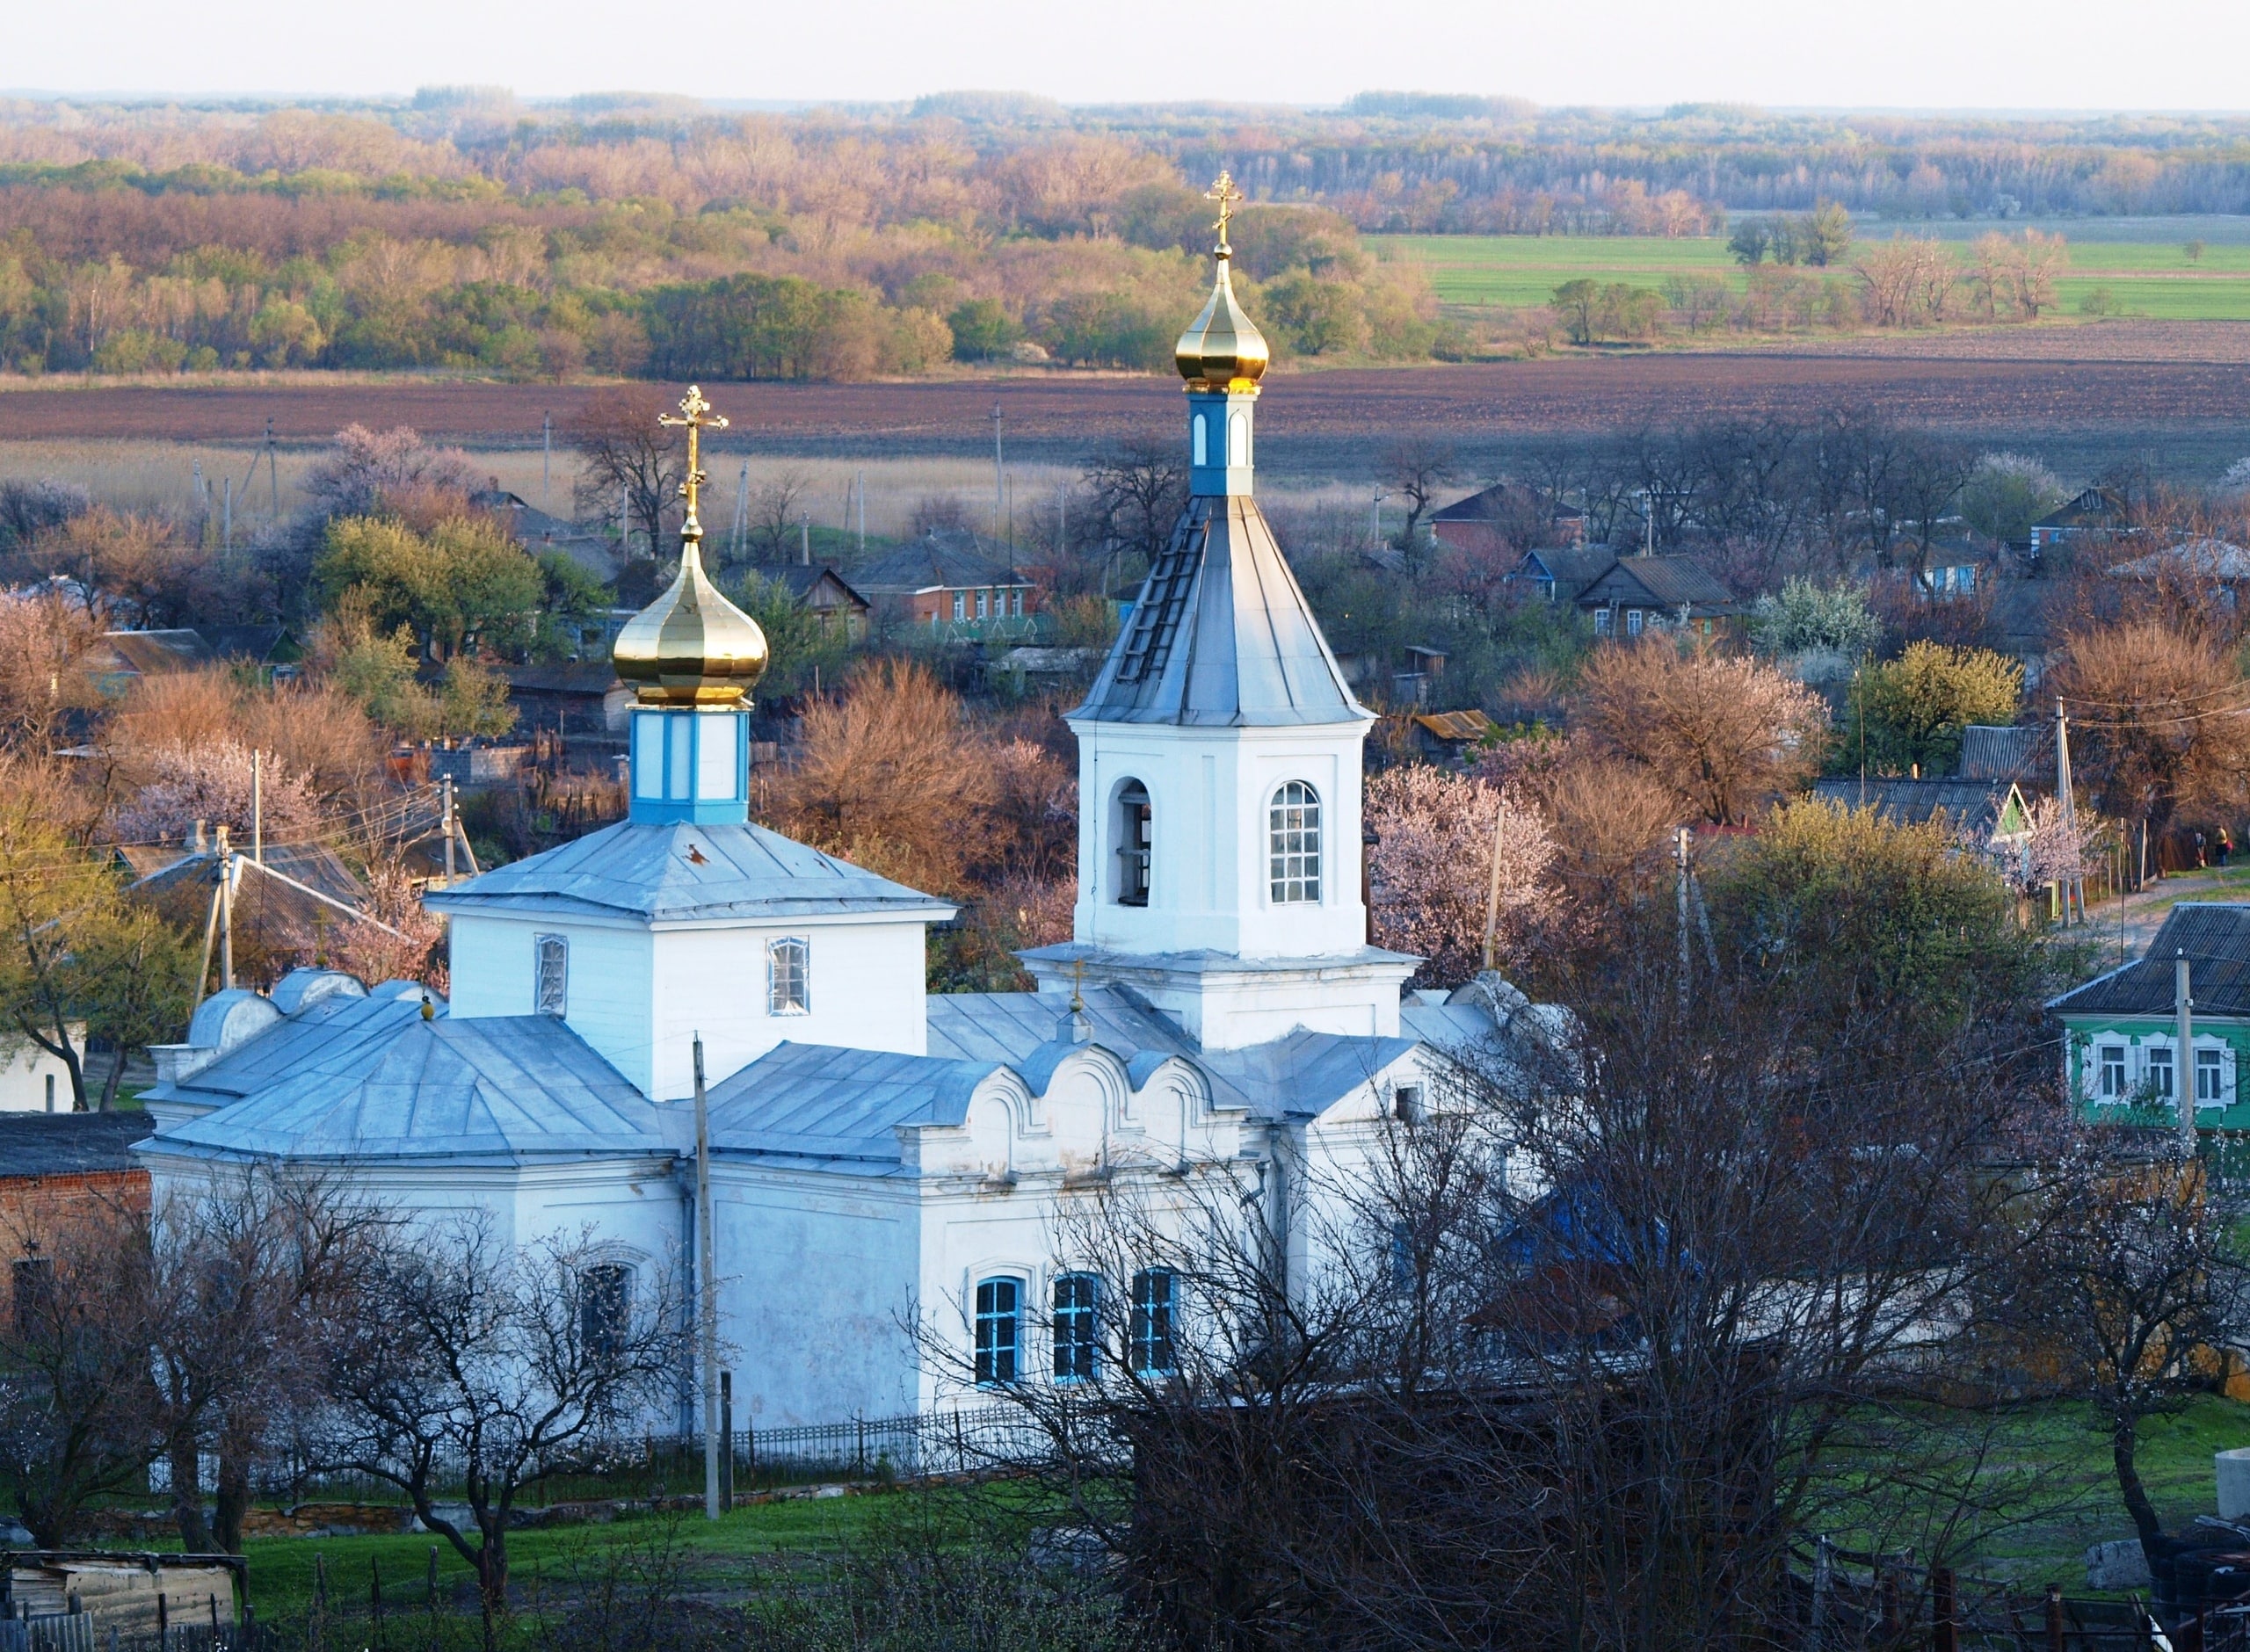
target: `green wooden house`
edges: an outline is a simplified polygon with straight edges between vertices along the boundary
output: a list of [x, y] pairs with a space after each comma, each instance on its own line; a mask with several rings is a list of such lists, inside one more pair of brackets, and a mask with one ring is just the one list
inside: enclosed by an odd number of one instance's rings
[[[2049, 1006], [2065, 1028], [2065, 1080], [2083, 1118], [2100, 1122], [2163, 1127], [2177, 1124], [2179, 1085], [2193, 1083], [2197, 1127], [2207, 1132], [2250, 1130], [2250, 1094], [2244, 1090], [2250, 1056], [2250, 903], [2195, 903], [2175, 905], [2141, 959], [2121, 966], [2053, 1000]], [[2178, 1047], [2174, 963], [2183, 953], [2190, 964], [2191, 1050], [2185, 1059]]]

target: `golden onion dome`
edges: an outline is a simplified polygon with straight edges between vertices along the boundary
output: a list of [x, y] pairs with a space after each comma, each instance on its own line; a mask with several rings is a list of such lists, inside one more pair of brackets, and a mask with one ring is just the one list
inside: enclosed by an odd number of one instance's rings
[[706, 576], [700, 559], [700, 529], [690, 518], [690, 532], [684, 534], [679, 570], [671, 587], [622, 628], [613, 648], [613, 661], [620, 678], [635, 687], [638, 702], [648, 706], [728, 707], [741, 703], [766, 670], [769, 656], [767, 641], [757, 622], [730, 602]]
[[1175, 364], [1190, 390], [1224, 391], [1253, 390], [1270, 362], [1269, 346], [1235, 297], [1230, 280], [1230, 249], [1223, 239], [1216, 249], [1216, 272], [1212, 293], [1201, 311], [1175, 345]]

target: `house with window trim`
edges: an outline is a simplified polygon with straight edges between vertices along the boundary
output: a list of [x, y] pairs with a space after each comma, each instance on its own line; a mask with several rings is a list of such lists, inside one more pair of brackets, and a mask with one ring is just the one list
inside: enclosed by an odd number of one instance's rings
[[859, 594], [877, 605], [899, 611], [913, 622], [934, 627], [996, 627], [1029, 619], [1040, 611], [1039, 589], [1027, 575], [1014, 568], [1005, 550], [962, 529], [933, 529], [871, 565], [854, 577]]
[[[1420, 960], [1368, 945], [1362, 860], [1362, 742], [1375, 716], [1355, 699], [1252, 493], [1255, 404], [1266, 351], [1232, 295], [1223, 251], [1210, 301], [1182, 344], [1190, 496], [1071, 727], [1079, 743], [1078, 893], [1071, 941], [1022, 953], [1034, 991], [945, 994], [926, 990], [925, 932], [951, 906], [748, 822], [748, 688], [764, 661], [764, 639], [703, 575], [692, 490], [675, 583], [619, 635], [615, 662], [631, 686], [627, 820], [428, 897], [450, 920], [451, 996], [317, 970], [207, 1001], [144, 1099], [156, 1130], [136, 1148], [163, 1198], [258, 1162], [319, 1165], [425, 1221], [474, 1207], [504, 1242], [592, 1229], [601, 1246], [589, 1292], [629, 1313], [642, 1278], [661, 1270], [697, 1290], [695, 1073], [706, 1076], [716, 1298], [740, 1412], [766, 1427], [948, 1409], [1011, 1382], [1089, 1380], [1109, 1361], [1167, 1367], [1184, 1311], [1178, 1281], [1150, 1260], [1105, 1273], [1073, 1244], [1068, 1216], [1091, 1189], [1136, 1202], [1136, 1219], [1185, 1235], [1216, 1201], [1263, 1213], [1295, 1288], [1312, 1289], [1392, 1120], [1412, 1118], [1457, 1050], [1553, 1029], [1556, 1018], [1491, 981], [1431, 1003], [1401, 989]], [[691, 1431], [701, 1372], [682, 1372], [679, 1428]]]
[[1692, 558], [1666, 554], [1642, 554], [1614, 559], [1610, 566], [1584, 586], [1573, 599], [1575, 605], [1589, 615], [1596, 636], [1629, 641], [1653, 629], [1680, 629], [1709, 637], [1736, 625], [1743, 610], [1725, 587]]
[[[2199, 1131], [2249, 1130], [2250, 1023], [2250, 903], [2183, 902], [2173, 908], [2142, 957], [2097, 976], [2048, 1004], [2064, 1029], [2065, 1081], [2082, 1117], [2095, 1122], [2171, 1127], [2178, 1122], [2180, 1086], [2191, 1068]], [[2183, 1061], [2179, 1047], [2175, 967], [2182, 956], [2188, 963], [2192, 1061]]]

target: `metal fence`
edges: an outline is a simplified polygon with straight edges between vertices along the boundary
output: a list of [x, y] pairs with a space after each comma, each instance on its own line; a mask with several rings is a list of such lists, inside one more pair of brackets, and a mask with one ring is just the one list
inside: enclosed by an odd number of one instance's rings
[[[857, 1418], [830, 1424], [771, 1429], [737, 1428], [722, 1439], [722, 1460], [734, 1484], [744, 1489], [831, 1479], [910, 1479], [1028, 1466], [1050, 1456], [1053, 1444], [1044, 1431], [1017, 1406], [995, 1405], [930, 1414]], [[651, 1497], [701, 1490], [704, 1469], [703, 1437], [699, 1433], [646, 1435], [610, 1444], [601, 1453], [548, 1463], [531, 1486], [543, 1502]], [[304, 1464], [273, 1464], [259, 1480], [262, 1493], [299, 1503], [399, 1503], [404, 1499], [396, 1487], [377, 1477], [352, 1472], [319, 1472]], [[448, 1501], [459, 1494], [458, 1476], [448, 1476], [440, 1496]]]

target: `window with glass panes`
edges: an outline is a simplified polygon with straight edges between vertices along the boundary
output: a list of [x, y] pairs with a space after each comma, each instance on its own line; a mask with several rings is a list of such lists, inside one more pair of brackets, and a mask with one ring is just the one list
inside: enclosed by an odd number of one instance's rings
[[809, 941], [800, 938], [784, 938], [768, 942], [768, 1013], [775, 1015], [793, 1015], [809, 1013]]
[[1136, 1370], [1144, 1373], [1169, 1373], [1175, 1368], [1173, 1323], [1176, 1287], [1176, 1276], [1168, 1270], [1152, 1269], [1137, 1272], [1133, 1279], [1129, 1341]]
[[1088, 1273], [1068, 1273], [1058, 1276], [1054, 1282], [1052, 1336], [1054, 1378], [1058, 1381], [1093, 1380], [1099, 1375], [1099, 1280]]
[[2162, 1100], [2169, 1100], [2176, 1095], [2174, 1079], [2174, 1052], [2168, 1046], [2151, 1046], [2146, 1052], [2147, 1087], [2152, 1097]]
[[2099, 1046], [2099, 1065], [2098, 1096], [2104, 1100], [2124, 1100], [2129, 1090], [2127, 1047], [2122, 1043]]
[[2222, 1086], [2223, 1074], [2223, 1052], [2215, 1048], [2197, 1048], [2196, 1052], [2196, 1099], [2198, 1106], [2218, 1106], [2225, 1105]]
[[1274, 903], [1317, 903], [1321, 899], [1321, 811], [1317, 795], [1309, 784], [1293, 780], [1281, 786], [1274, 794], [1269, 809], [1270, 898]]
[[536, 966], [536, 1012], [545, 1017], [562, 1018], [567, 1015], [568, 938], [559, 934], [541, 934], [535, 938]]
[[976, 1286], [974, 1336], [974, 1370], [976, 1385], [983, 1387], [1009, 1384], [1017, 1380], [1020, 1347], [1021, 1282], [1014, 1278], [995, 1278], [983, 1280]]

